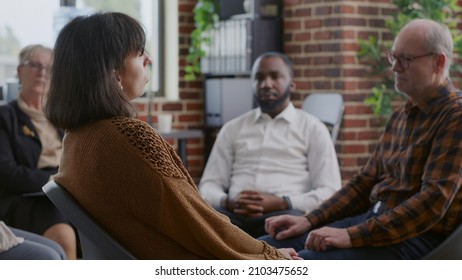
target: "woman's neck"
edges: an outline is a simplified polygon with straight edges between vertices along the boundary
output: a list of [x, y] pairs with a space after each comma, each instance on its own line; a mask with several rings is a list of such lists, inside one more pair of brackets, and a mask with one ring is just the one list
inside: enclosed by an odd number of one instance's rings
[[34, 109], [41, 110], [42, 108], [42, 96], [40, 96], [36, 94], [24, 94], [22, 91], [19, 96], [27, 105], [29, 107], [36, 108]]

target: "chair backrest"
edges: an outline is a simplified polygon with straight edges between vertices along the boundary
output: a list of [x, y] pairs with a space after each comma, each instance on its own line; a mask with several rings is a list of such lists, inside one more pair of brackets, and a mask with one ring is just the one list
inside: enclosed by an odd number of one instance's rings
[[72, 195], [63, 187], [53, 180], [50, 181], [42, 188], [44, 192], [48, 197], [71, 223], [77, 228], [79, 235], [82, 252], [82, 258], [89, 260], [128, 260], [136, 258], [132, 255], [108, 234], [105, 230], [100, 227]]
[[344, 106], [343, 98], [341, 94], [337, 93], [312, 93], [305, 99], [303, 105], [301, 109], [313, 115], [322, 121], [328, 128], [331, 134], [332, 140], [335, 142], [337, 138], [340, 128], [343, 116]]
[[447, 237], [440, 245], [422, 259], [431, 260], [462, 260], [462, 224], [452, 232], [450, 236]]

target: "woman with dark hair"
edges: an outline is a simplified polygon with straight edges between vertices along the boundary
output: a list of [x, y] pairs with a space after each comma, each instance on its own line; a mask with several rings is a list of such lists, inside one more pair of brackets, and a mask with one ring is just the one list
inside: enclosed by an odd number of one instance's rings
[[144, 52], [145, 36], [143, 28], [135, 19], [120, 13], [103, 13], [74, 19], [62, 29], [56, 41], [49, 94], [45, 109], [45, 113], [51, 123], [67, 131], [63, 141], [63, 154], [58, 174], [53, 178], [63, 185], [102, 226], [136, 257], [142, 259], [273, 259], [298, 258], [292, 249], [276, 249], [263, 242], [254, 239], [230, 223], [229, 219], [217, 212], [201, 198], [194, 183], [171, 146], [153, 129], [146, 123], [134, 118], [135, 110], [129, 101], [141, 95], [148, 80], [147, 69], [152, 59]]

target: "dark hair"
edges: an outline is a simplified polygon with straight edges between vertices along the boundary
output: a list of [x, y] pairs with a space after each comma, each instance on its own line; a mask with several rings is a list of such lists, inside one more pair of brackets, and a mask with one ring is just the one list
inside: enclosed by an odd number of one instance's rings
[[278, 57], [283, 60], [284, 63], [287, 67], [289, 72], [290, 78], [293, 78], [294, 75], [293, 64], [289, 57], [283, 53], [270, 51], [271, 52], [266, 52], [258, 56], [254, 63], [253, 67], [252, 68], [252, 76], [254, 75], [255, 70], [254, 68], [259, 61], [265, 58], [274, 57]]
[[45, 106], [45, 116], [54, 126], [65, 129], [73, 129], [94, 121], [120, 116], [132, 117], [136, 115], [136, 110], [118, 84], [115, 75], [115, 70], [124, 70], [124, 59], [134, 51], [139, 52], [144, 50], [146, 39], [145, 31], [140, 23], [130, 16], [121, 13], [110, 12], [77, 17], [67, 24], [60, 32], [55, 43], [50, 85]]

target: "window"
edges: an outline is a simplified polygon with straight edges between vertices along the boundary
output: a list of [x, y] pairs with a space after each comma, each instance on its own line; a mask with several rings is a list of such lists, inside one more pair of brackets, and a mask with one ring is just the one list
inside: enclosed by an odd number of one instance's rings
[[[52, 47], [58, 32], [67, 21], [77, 15], [87, 14], [97, 11], [117, 11], [126, 13], [140, 20], [146, 28], [148, 42], [146, 48], [153, 59], [150, 83], [146, 88], [156, 96], [165, 96], [164, 92], [173, 92], [173, 95], [166, 95], [170, 98], [176, 98], [175, 93], [178, 89], [172, 90], [166, 81], [165, 74], [175, 70], [165, 69], [163, 62], [167, 59], [173, 64], [176, 58], [170, 58], [177, 47], [178, 34], [176, 30], [163, 31], [161, 27], [166, 26], [170, 28], [177, 27], [177, 1], [167, 0], [70, 0], [16, 0], [14, 1], [4, 1], [0, 10], [0, 86], [4, 86], [16, 76], [17, 57], [21, 48], [27, 45], [40, 43]], [[168, 42], [163, 38], [164, 34], [169, 37], [175, 36], [176, 43], [167, 47], [159, 42]], [[175, 78], [178, 74], [178, 63], [176, 63], [176, 72], [172, 72]], [[163, 22], [175, 22], [173, 27]], [[178, 88], [178, 81], [174, 87]], [[163, 55], [159, 54], [164, 51]]]

